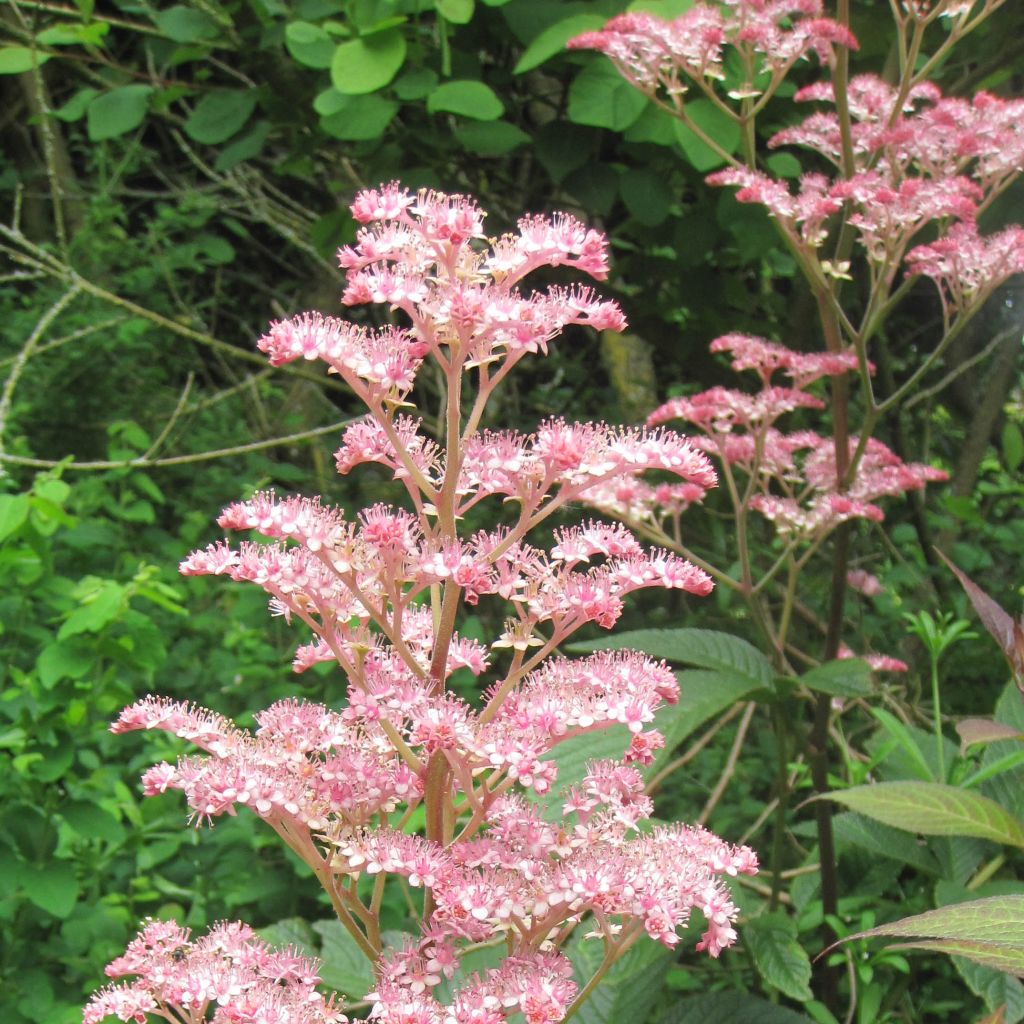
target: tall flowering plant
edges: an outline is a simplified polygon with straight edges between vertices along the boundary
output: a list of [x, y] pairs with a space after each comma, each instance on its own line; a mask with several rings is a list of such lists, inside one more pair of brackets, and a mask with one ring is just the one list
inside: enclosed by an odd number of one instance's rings
[[[224, 510], [219, 525], [266, 538], [214, 544], [184, 560], [183, 573], [226, 575], [266, 591], [272, 613], [303, 624], [312, 636], [295, 654], [296, 671], [333, 661], [348, 679], [348, 699], [338, 710], [287, 699], [259, 713], [253, 733], [204, 708], [151, 696], [124, 710], [112, 730], [161, 729], [188, 740], [199, 752], [151, 768], [143, 778], [147, 794], [181, 790], [197, 823], [245, 808], [262, 818], [315, 874], [339, 920], [374, 966], [376, 982], [370, 1015], [385, 1024], [494, 1024], [521, 1016], [529, 1024], [554, 1024], [570, 1015], [616, 960], [645, 935], [671, 947], [696, 908], [707, 921], [698, 948], [716, 956], [736, 939], [736, 913], [723, 878], [756, 871], [756, 856], [696, 826], [641, 824], [652, 812], [641, 771], [664, 740], [651, 724], [657, 709], [678, 699], [677, 679], [665, 664], [628, 650], [568, 660], [557, 649], [586, 623], [612, 628], [629, 592], [656, 586], [705, 596], [713, 586], [708, 574], [678, 554], [644, 548], [628, 528], [594, 521], [554, 530], [550, 548], [534, 546], [557, 510], [654, 468], [701, 492], [717, 483], [707, 455], [671, 430], [547, 420], [531, 434], [481, 428], [489, 399], [520, 360], [541, 353], [567, 325], [623, 329], [621, 309], [582, 286], [523, 291], [522, 280], [541, 267], [569, 267], [603, 280], [608, 270], [605, 238], [569, 216], [523, 218], [514, 233], [488, 241], [482, 211], [467, 197], [408, 192], [394, 184], [359, 194], [351, 210], [363, 229], [338, 256], [349, 277], [343, 302], [385, 304], [403, 323], [374, 330], [313, 312], [273, 324], [259, 344], [273, 364], [320, 359], [366, 404], [368, 414], [347, 429], [335, 457], [342, 474], [367, 461], [385, 465], [404, 489], [407, 506], [376, 505], [350, 517], [314, 498], [259, 493]], [[136, 976], [96, 993], [85, 1012], [85, 1024], [103, 1020], [342, 1021], [339, 1001], [316, 993], [316, 965], [293, 951], [271, 951], [243, 924], [225, 924], [196, 940], [175, 925], [151, 921], [107, 973]], [[623, 726], [632, 738], [622, 761], [597, 761], [563, 797], [554, 821], [542, 805], [559, 784], [553, 750], [570, 737]], [[418, 894], [418, 932], [390, 948], [381, 935], [384, 888], [394, 876]], [[488, 644], [459, 636], [459, 608], [482, 600], [505, 602], [505, 629]], [[430, 360], [445, 382], [440, 437], [429, 435], [415, 403], [415, 378]], [[601, 966], [579, 987], [562, 947], [578, 927], [604, 948]], [[505, 959], [483, 975], [458, 976], [447, 1003], [435, 996], [441, 981], [455, 978], [466, 949], [500, 944]], [[466, 515], [491, 498], [507, 510], [498, 528], [467, 531]], [[464, 667], [487, 680], [475, 706], [450, 690], [450, 676]], [[420, 808], [425, 828], [412, 827]]]

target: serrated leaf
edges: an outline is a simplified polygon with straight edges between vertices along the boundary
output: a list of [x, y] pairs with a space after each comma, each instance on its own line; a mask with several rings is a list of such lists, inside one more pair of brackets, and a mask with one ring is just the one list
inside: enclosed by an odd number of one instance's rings
[[91, 141], [101, 141], [117, 137], [135, 129], [143, 122], [148, 108], [149, 97], [153, 91], [151, 85], [135, 84], [114, 89], [96, 96], [89, 104], [87, 110], [87, 133]]
[[[697, 99], [685, 104], [685, 112], [690, 121], [726, 153], [733, 153], [739, 146], [742, 137], [739, 125], [723, 111], [708, 99]], [[681, 122], [676, 122], [676, 137], [679, 147], [695, 170], [704, 173], [723, 165], [727, 161], [689, 127]]]
[[606, 62], [594, 62], [585, 67], [574, 79], [569, 89], [568, 118], [575, 123], [621, 131], [628, 127], [638, 118], [648, 102], [647, 97], [631, 86]]
[[39, 866], [26, 865], [21, 868], [21, 880], [26, 897], [34, 904], [55, 917], [63, 919], [69, 915], [76, 905], [80, 891], [79, 885], [73, 866], [65, 861], [53, 861], [45, 865]]
[[744, 947], [750, 951], [758, 971], [766, 983], [796, 1001], [805, 1002], [813, 997], [809, 986], [812, 970], [809, 956], [797, 940], [797, 929], [795, 921], [781, 911], [758, 916], [747, 921], [743, 928], [742, 940]]
[[1005, 1024], [1016, 1024], [1024, 1019], [1024, 986], [1017, 978], [961, 957], [953, 957], [954, 966], [972, 993], [982, 998], [989, 1009], [1005, 1008], [1004, 1014]]
[[[660, 994], [664, 976], [672, 957], [670, 951], [653, 942], [641, 942], [634, 946], [611, 968], [577, 1012], [574, 1019], [581, 1024], [643, 1024], [656, 1004]], [[593, 976], [602, 961], [604, 950], [600, 940], [575, 938], [566, 952], [573, 964], [576, 982], [581, 989]]]
[[35, 49], [19, 46], [0, 47], [0, 75], [20, 74], [28, 71], [45, 63], [50, 59], [50, 55]]
[[207, 145], [216, 145], [226, 141], [240, 131], [255, 110], [257, 99], [254, 90], [237, 90], [217, 89], [208, 93], [201, 98], [183, 126], [186, 134], [195, 141]]
[[833, 816], [833, 828], [837, 843], [841, 845], [849, 844], [858, 847], [876, 855], [893, 859], [929, 873], [937, 873], [940, 865], [929, 849], [912, 836], [893, 827], [852, 812], [845, 812]]
[[748, 994], [732, 991], [721, 991], [703, 994], [679, 1000], [671, 1007], [661, 1020], [661, 1024], [814, 1024], [808, 1016]]
[[335, 50], [330, 67], [332, 84], [339, 92], [351, 95], [360, 95], [376, 91], [389, 83], [398, 72], [405, 60], [407, 45], [404, 35], [395, 27], [368, 36], [342, 43]]
[[872, 690], [872, 678], [870, 666], [864, 660], [852, 659], [837, 659], [812, 668], [799, 677], [799, 681], [810, 690], [835, 696], [852, 698], [871, 695]]
[[951, 956], [961, 956], [983, 966], [1018, 977], [1024, 976], [1024, 947], [1008, 947], [1002, 944], [952, 939], [944, 940], [921, 940], [905, 943], [892, 944], [889, 948], [903, 950], [918, 950], [944, 953]]
[[355, 1000], [362, 999], [374, 986], [373, 966], [361, 950], [355, 940], [344, 928], [339, 921], [331, 919], [312, 923], [312, 927], [322, 938], [320, 975], [324, 984], [340, 991]]
[[302, 918], [295, 917], [280, 920], [258, 930], [258, 934], [266, 941], [277, 948], [282, 949], [290, 946], [295, 948], [302, 954], [306, 956], [316, 956], [318, 944], [316, 934], [309, 922]]
[[482, 82], [469, 80], [443, 82], [427, 98], [426, 106], [429, 113], [447, 112], [483, 121], [490, 121], [499, 118], [504, 111], [504, 105], [491, 88]]
[[908, 781], [878, 783], [830, 793], [826, 797], [870, 818], [904, 830], [929, 835], [970, 836], [1024, 848], [1024, 828], [1018, 820], [993, 801], [976, 793], [937, 783]]
[[569, 39], [582, 33], [602, 28], [607, 20], [606, 16], [599, 14], [576, 14], [559, 21], [545, 29], [530, 42], [513, 69], [513, 74], [521, 74], [533, 69], [556, 55], [565, 51], [566, 44]]
[[570, 651], [584, 651], [613, 648], [636, 649], [655, 657], [744, 677], [758, 686], [769, 687], [773, 678], [771, 663], [756, 647], [741, 638], [719, 631], [691, 628], [638, 630], [616, 633], [615, 637], [591, 643], [570, 645]]

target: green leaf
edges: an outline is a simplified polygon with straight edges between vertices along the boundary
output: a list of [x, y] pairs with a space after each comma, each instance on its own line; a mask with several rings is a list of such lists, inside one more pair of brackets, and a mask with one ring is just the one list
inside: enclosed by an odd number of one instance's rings
[[149, 98], [153, 90], [149, 85], [135, 84], [114, 89], [96, 96], [89, 105], [87, 111], [87, 133], [90, 140], [96, 142], [118, 137], [137, 128], [144, 120], [148, 106]]
[[289, 946], [294, 947], [306, 956], [315, 956], [317, 952], [317, 938], [312, 926], [304, 919], [295, 917], [281, 920], [258, 930], [260, 937], [277, 948], [282, 949]]
[[733, 991], [720, 991], [695, 996], [678, 1000], [663, 1017], [660, 1024], [736, 1024], [813, 1024], [810, 1017], [751, 995]]
[[325, 985], [339, 990], [354, 1000], [361, 999], [374, 988], [373, 966], [363, 953], [353, 937], [346, 931], [339, 921], [333, 919], [315, 922], [312, 927], [322, 938], [320, 975]]
[[152, 19], [161, 33], [175, 42], [187, 44], [205, 41], [216, 37], [220, 30], [215, 20], [203, 11], [188, 6], [176, 5], [152, 15]]
[[889, 712], [880, 708], [872, 708], [871, 713], [906, 756], [908, 769], [925, 781], [932, 781], [936, 777], [932, 767], [915, 740], [914, 735], [902, 722]]
[[[1018, 1024], [1024, 1017], [1024, 986], [1017, 978], [961, 957], [952, 957], [957, 971], [969, 989], [983, 1000], [989, 1010], [1004, 1009], [1005, 1013], [998, 1020], [998, 1024]], [[988, 1024], [997, 1024], [996, 1020], [989, 1020]], [[977, 1024], [987, 1024], [983, 1021]]]
[[0, 47], [0, 75], [21, 74], [41, 65], [50, 59], [50, 55], [40, 51], [20, 46]]
[[563, 816], [562, 807], [562, 790], [567, 787], [578, 785], [586, 774], [587, 766], [591, 761], [608, 759], [621, 761], [630, 743], [630, 734], [626, 728], [611, 726], [606, 728], [575, 736], [558, 743], [543, 759], [547, 761], [554, 761], [558, 768], [557, 781], [550, 792], [535, 799], [544, 808], [543, 817], [549, 821], [560, 821]]
[[98, 89], [90, 88], [84, 88], [77, 91], [74, 96], [59, 108], [51, 113], [60, 120], [70, 123], [80, 120], [86, 116], [87, 109], [92, 100], [100, 94]]
[[[653, 942], [641, 942], [634, 946], [612, 966], [577, 1012], [574, 1019], [579, 1024], [628, 1024], [645, 1021], [653, 1010], [660, 995], [664, 976], [672, 958], [672, 952]], [[598, 969], [603, 958], [603, 944], [598, 940], [581, 938], [578, 932], [566, 951], [573, 964], [575, 979], [581, 990]]]
[[533, 69], [565, 50], [568, 39], [586, 32], [601, 29], [607, 20], [606, 16], [599, 14], [577, 14], [561, 20], [546, 28], [530, 42], [513, 69], [513, 74], [521, 74]]
[[427, 111], [432, 114], [442, 112], [447, 112], [472, 118], [483, 121], [490, 121], [499, 118], [504, 111], [504, 106], [492, 89], [482, 82], [469, 80], [446, 82], [437, 87], [427, 98]]
[[26, 897], [34, 904], [54, 916], [62, 919], [68, 916], [74, 908], [79, 897], [80, 889], [73, 866], [65, 861], [54, 861], [42, 866], [23, 866], [22, 871], [22, 883]]
[[330, 68], [335, 49], [334, 39], [321, 27], [305, 21], [296, 21], [288, 24], [285, 30], [285, 44], [289, 53], [295, 61], [306, 67], [317, 69]]
[[111, 581], [106, 581], [100, 588], [89, 595], [88, 601], [70, 613], [58, 632], [58, 640], [64, 640], [69, 637], [86, 632], [94, 633], [100, 631], [118, 616], [122, 609], [125, 593], [124, 587]]
[[531, 141], [531, 137], [517, 126], [505, 121], [475, 121], [456, 125], [453, 130], [454, 136], [464, 149], [482, 156], [501, 156]]
[[338, 94], [344, 101], [338, 109], [328, 116], [321, 118], [320, 125], [324, 132], [335, 138], [348, 141], [359, 141], [380, 138], [398, 111], [399, 105], [397, 101], [389, 100], [377, 95], [355, 96], [342, 96]]
[[664, 174], [659, 174], [649, 168], [641, 167], [628, 170], [621, 176], [619, 186], [620, 194], [629, 212], [644, 226], [655, 226], [663, 222], [669, 214], [671, 204], [675, 197], [667, 182]]
[[871, 695], [872, 689], [871, 667], [865, 661], [850, 658], [833, 660], [811, 669], [801, 675], [798, 680], [812, 691], [840, 697], [858, 697]]
[[[709, 99], [698, 99], [686, 104], [684, 110], [689, 120], [727, 153], [734, 153], [741, 141], [741, 130], [738, 124]], [[675, 128], [678, 145], [695, 170], [704, 173], [722, 165], [727, 161], [708, 145], [690, 128], [681, 122], [677, 122]]]
[[404, 35], [396, 27], [361, 38], [342, 43], [336, 48], [331, 64], [331, 79], [334, 86], [339, 92], [351, 95], [365, 94], [378, 90], [390, 82], [404, 63], [407, 47]]
[[1010, 473], [1015, 473], [1024, 461], [1024, 435], [1017, 424], [1009, 420], [1004, 426], [1001, 433], [1001, 446], [1004, 465]]
[[258, 155], [262, 151], [269, 136], [272, 126], [270, 122], [265, 120], [258, 120], [251, 129], [219, 152], [214, 164], [215, 171], [226, 171]]
[[799, 178], [803, 172], [803, 168], [799, 161], [792, 154], [780, 152], [771, 155], [766, 159], [765, 164], [768, 170], [777, 177], [784, 178]]
[[433, 91], [438, 82], [438, 76], [432, 69], [422, 67], [408, 71], [395, 80], [393, 88], [395, 94], [401, 101], [411, 101], [423, 99]]
[[123, 825], [111, 814], [95, 804], [82, 801], [71, 801], [61, 806], [60, 813], [67, 823], [81, 836], [88, 839], [100, 839], [115, 843], [123, 842], [126, 834]]
[[568, 118], [575, 123], [622, 131], [638, 119], [648, 102], [647, 98], [623, 79], [611, 65], [604, 61], [596, 61], [587, 65], [574, 79], [569, 89]]
[[36, 671], [44, 688], [51, 689], [64, 678], [81, 679], [95, 663], [96, 653], [94, 643], [72, 639], [49, 644], [43, 648], [36, 661]]
[[913, 866], [919, 870], [934, 874], [939, 871], [939, 865], [935, 857], [927, 847], [921, 845], [917, 839], [893, 827], [852, 812], [836, 814], [832, 820], [837, 844], [856, 846], [878, 856], [889, 858]]
[[50, 26], [36, 35], [36, 41], [43, 46], [80, 45], [95, 46], [100, 44], [109, 31], [110, 25], [106, 22], [95, 22], [90, 24], [78, 23], [63, 23]]
[[0, 541], [9, 536], [21, 527], [27, 519], [30, 506], [30, 499], [28, 494], [19, 494], [17, 495], [0, 495]]
[[207, 145], [215, 145], [226, 141], [237, 133], [249, 119], [256, 107], [257, 97], [254, 90], [235, 90], [217, 89], [206, 94], [199, 101], [184, 125], [184, 132], [196, 142]]
[[767, 687], [772, 683], [773, 673], [770, 661], [754, 646], [741, 638], [720, 631], [693, 628], [653, 629], [619, 632], [612, 638], [591, 643], [569, 645], [571, 651], [584, 651], [613, 648], [637, 649], [655, 657], [704, 668], [717, 670], [743, 677], [758, 686]]
[[937, 783], [908, 781], [878, 783], [830, 793], [826, 797], [870, 818], [904, 830], [928, 835], [969, 836], [1024, 848], [1024, 828], [1020, 822], [993, 801], [976, 793]]
[[812, 967], [807, 953], [797, 940], [797, 926], [795, 920], [780, 911], [761, 915], [747, 921], [743, 929], [743, 946], [751, 952], [756, 968], [766, 983], [796, 1001], [805, 1002], [812, 998], [809, 982], [812, 974]]
[[472, 18], [474, 10], [474, 0], [436, 0], [435, 5], [437, 10], [445, 19], [454, 24], [467, 24]]

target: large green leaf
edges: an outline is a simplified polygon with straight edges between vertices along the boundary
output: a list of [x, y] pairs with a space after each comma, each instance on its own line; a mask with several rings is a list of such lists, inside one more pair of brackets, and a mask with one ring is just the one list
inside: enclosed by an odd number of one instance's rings
[[504, 105], [491, 88], [482, 82], [469, 80], [443, 82], [428, 96], [426, 105], [429, 113], [447, 112], [484, 121], [491, 121], [500, 117], [504, 111]]
[[801, 675], [798, 680], [810, 690], [835, 696], [852, 698], [870, 695], [872, 691], [872, 678], [870, 666], [864, 661], [850, 658], [833, 660], [811, 669]]
[[565, 18], [546, 28], [532, 40], [513, 69], [514, 74], [520, 74], [533, 69], [564, 50], [567, 41], [577, 35], [602, 28], [607, 20], [605, 15], [584, 13]]
[[810, 1017], [751, 995], [733, 991], [722, 991], [703, 994], [679, 1000], [662, 1018], [661, 1024], [813, 1024]]
[[135, 84], [114, 89], [96, 96], [89, 105], [87, 111], [87, 128], [88, 136], [91, 141], [100, 141], [121, 136], [138, 127], [144, 119], [147, 111], [149, 98], [153, 90], [149, 85]]
[[389, 83], [404, 63], [407, 47], [404, 35], [395, 27], [360, 38], [341, 43], [336, 49], [330, 66], [332, 83], [339, 92], [352, 95], [364, 94], [376, 91]]
[[474, 0], [435, 0], [435, 5], [439, 14], [453, 24], [466, 24], [470, 22], [473, 15], [475, 4]]
[[468, 151], [484, 156], [501, 156], [530, 141], [530, 136], [517, 126], [506, 121], [498, 120], [489, 122], [474, 121], [454, 126], [453, 133], [460, 145]]
[[614, 648], [636, 649], [655, 657], [703, 668], [717, 670], [745, 678], [757, 686], [768, 687], [772, 683], [773, 673], [770, 661], [755, 647], [745, 640], [720, 631], [691, 628], [674, 629], [653, 629], [619, 632], [612, 638], [591, 643], [570, 645], [570, 650], [581, 651]]
[[[958, 973], [972, 992], [982, 998], [989, 1010], [1003, 1009], [1003, 1015], [998, 1020], [998, 1024], [1017, 1024], [1024, 1019], [1024, 986], [1018, 978], [962, 957], [954, 956], [952, 959]], [[988, 1024], [996, 1024], [996, 1020], [990, 1020]]]
[[340, 100], [332, 113], [321, 118], [320, 126], [329, 136], [348, 141], [360, 141], [380, 138], [400, 108], [398, 102], [373, 94], [361, 96], [348, 96], [338, 93], [334, 93]]
[[22, 526], [27, 519], [30, 505], [30, 500], [28, 494], [9, 495], [0, 495], [0, 542]]
[[[738, 124], [709, 99], [697, 99], [684, 105], [685, 114], [696, 127], [728, 154], [735, 152], [741, 142], [741, 130]], [[704, 173], [723, 165], [726, 161], [694, 131], [684, 123], [676, 122], [676, 136], [679, 147], [695, 170]]]
[[296, 62], [307, 67], [317, 69], [325, 69], [331, 66], [335, 48], [335, 42], [321, 26], [300, 20], [289, 23], [285, 30], [285, 44], [289, 53]]
[[50, 59], [50, 55], [39, 50], [21, 46], [10, 46], [0, 48], [0, 75], [21, 74], [41, 65]]
[[88, 595], [87, 601], [70, 613], [58, 632], [58, 640], [62, 641], [70, 637], [86, 632], [95, 633], [101, 630], [116, 618], [121, 611], [124, 603], [125, 588], [112, 581], [105, 581], [98, 589]]
[[353, 938], [336, 919], [314, 922], [313, 928], [322, 938], [320, 975], [325, 985], [337, 989], [355, 1001], [362, 998], [374, 988], [374, 977], [372, 965]]
[[797, 939], [797, 928], [795, 920], [782, 912], [775, 912], [760, 915], [747, 921], [743, 928], [742, 940], [744, 947], [749, 950], [759, 973], [766, 983], [794, 1000], [805, 1002], [813, 997], [809, 986], [812, 970], [809, 956]]
[[837, 843], [841, 846], [853, 845], [878, 856], [889, 858], [933, 874], [939, 872], [939, 865], [933, 853], [914, 837], [893, 827], [852, 812], [845, 812], [833, 816], [833, 827]]
[[904, 830], [928, 835], [969, 836], [1024, 848], [1024, 825], [993, 801], [976, 793], [937, 783], [906, 781], [860, 786], [828, 794], [826, 798], [838, 802], [863, 815]]
[[236, 90], [218, 89], [208, 93], [202, 97], [185, 123], [184, 130], [189, 137], [202, 144], [215, 145], [226, 141], [240, 131], [255, 110], [257, 98], [254, 90]]
[[190, 7], [175, 5], [152, 15], [153, 21], [162, 34], [176, 42], [187, 44], [201, 42], [215, 38], [221, 32], [216, 21], [208, 14], [201, 10]]
[[622, 78], [609, 63], [603, 61], [591, 63], [580, 72], [571, 84], [569, 92], [568, 117], [574, 123], [622, 131], [638, 118], [648, 102], [647, 98]]
[[[609, 971], [577, 1012], [574, 1019], [581, 1024], [644, 1024], [659, 998], [664, 976], [672, 958], [671, 952], [659, 944], [642, 940], [631, 948]], [[573, 963], [576, 982], [581, 989], [596, 972], [603, 958], [604, 948], [600, 940], [575, 937], [566, 952]]]
[[21, 879], [25, 894], [30, 901], [55, 917], [63, 919], [71, 913], [77, 902], [80, 891], [79, 885], [73, 865], [66, 861], [52, 861], [44, 865], [27, 865], [22, 867]]

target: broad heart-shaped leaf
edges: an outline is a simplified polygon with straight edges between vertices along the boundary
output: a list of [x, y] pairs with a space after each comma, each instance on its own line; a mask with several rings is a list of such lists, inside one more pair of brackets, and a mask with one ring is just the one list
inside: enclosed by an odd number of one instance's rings
[[89, 105], [87, 111], [87, 131], [89, 139], [95, 142], [118, 137], [138, 127], [145, 118], [149, 97], [153, 90], [149, 85], [135, 84], [114, 89], [96, 96]]
[[801, 675], [798, 680], [810, 690], [839, 697], [857, 697], [870, 695], [872, 691], [870, 666], [864, 661], [857, 659], [836, 659], [811, 669]]
[[614, 131], [622, 131], [637, 119], [648, 102], [647, 98], [623, 79], [608, 61], [589, 63], [574, 79], [569, 89], [568, 118], [578, 124], [607, 128]]
[[405, 37], [398, 28], [390, 28], [361, 38], [341, 43], [335, 50], [331, 64], [331, 79], [334, 86], [339, 92], [352, 95], [364, 94], [376, 91], [390, 82], [404, 63], [407, 46]]
[[348, 96], [335, 92], [340, 101], [332, 113], [320, 118], [320, 126], [327, 135], [346, 141], [358, 141], [380, 138], [400, 108], [398, 103], [378, 95]]
[[[607, 973], [575, 1015], [574, 1020], [582, 1024], [644, 1024], [659, 998], [665, 973], [672, 959], [672, 952], [657, 943], [643, 940], [632, 947]], [[600, 940], [582, 938], [579, 928], [566, 952], [573, 964], [575, 980], [581, 989], [590, 980], [602, 961], [604, 949]]]
[[287, 25], [285, 31], [285, 45], [292, 58], [301, 65], [316, 69], [325, 69], [331, 66], [335, 48], [335, 43], [331, 36], [320, 26], [304, 21], [294, 21]]
[[513, 69], [513, 74], [521, 74], [535, 68], [549, 59], [565, 50], [565, 45], [569, 39], [582, 33], [602, 28], [607, 20], [606, 15], [582, 13], [570, 16], [559, 21], [545, 29], [532, 40]]
[[443, 82], [428, 96], [426, 105], [429, 113], [447, 112], [464, 116], [483, 121], [491, 121], [500, 117], [504, 111], [504, 105], [491, 88], [482, 82], [469, 80]]
[[662, 1018], [660, 1024], [812, 1024], [812, 1019], [808, 1016], [745, 993], [733, 991], [720, 991], [684, 998], [676, 1002]]
[[73, 865], [65, 861], [54, 860], [42, 865], [24, 865], [21, 870], [21, 879], [25, 894], [30, 901], [55, 917], [63, 919], [71, 913], [77, 902], [80, 891], [79, 885]]
[[771, 686], [773, 675], [770, 661], [750, 643], [742, 639], [723, 632], [692, 628], [625, 631], [615, 634], [614, 638], [585, 644], [581, 643], [570, 645], [571, 651], [585, 651], [613, 648], [636, 649], [655, 657], [700, 668], [712, 669], [743, 677], [760, 687]]
[[312, 927], [322, 938], [320, 975], [325, 985], [338, 990], [353, 1000], [361, 999], [374, 988], [374, 976], [372, 964], [363, 953], [355, 940], [336, 919], [314, 922]]
[[793, 999], [802, 1002], [808, 1001], [813, 996], [809, 987], [812, 969], [808, 954], [797, 940], [797, 928], [795, 920], [780, 911], [761, 915], [747, 921], [743, 928], [742, 941], [753, 957], [756, 968], [766, 984]]
[[[695, 126], [727, 153], [733, 153], [741, 142], [741, 130], [738, 124], [708, 99], [697, 99], [684, 105], [684, 113]], [[722, 165], [726, 162], [716, 151], [705, 143], [692, 129], [682, 122], [676, 122], [676, 139], [679, 147], [695, 170], [704, 173]]]
[[880, 783], [855, 787], [830, 793], [826, 797], [870, 818], [907, 831], [929, 835], [970, 836], [1024, 848], [1024, 825], [993, 801], [975, 792], [937, 783], [908, 781]]
[[240, 131], [255, 110], [257, 99], [254, 91], [218, 89], [205, 94], [198, 103], [184, 125], [185, 134], [197, 142], [208, 145], [214, 145], [224, 142]]

